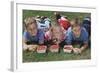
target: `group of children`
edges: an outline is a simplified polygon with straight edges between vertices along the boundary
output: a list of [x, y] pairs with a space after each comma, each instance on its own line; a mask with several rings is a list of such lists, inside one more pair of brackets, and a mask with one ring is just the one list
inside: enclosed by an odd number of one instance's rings
[[[53, 23], [51, 23], [51, 20], [47, 17], [39, 17], [41, 16], [33, 17], [29, 17], [24, 20], [25, 28], [23, 35], [23, 49], [26, 50], [36, 46], [37, 45], [46, 45], [48, 48], [48, 44], [50, 47], [50, 45], [54, 45], [55, 44], [61, 46], [62, 48], [67, 45], [80, 45], [80, 47], [77, 47], [77, 48], [73, 46], [73, 52], [76, 53], [80, 53], [88, 47], [89, 38], [90, 34], [90, 23], [89, 24], [84, 21], [88, 21], [87, 20], [90, 22], [90, 18], [88, 18], [86, 17], [82, 24], [78, 18], [73, 19], [69, 21], [66, 17], [60, 16], [60, 15], [56, 13], [55, 15], [56, 17], [57, 22]], [[87, 27], [84, 26], [89, 26]]]

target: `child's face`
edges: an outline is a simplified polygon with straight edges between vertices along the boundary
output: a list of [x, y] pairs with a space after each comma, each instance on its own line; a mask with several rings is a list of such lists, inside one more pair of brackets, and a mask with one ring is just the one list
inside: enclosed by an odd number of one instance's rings
[[72, 29], [72, 30], [75, 36], [76, 37], [80, 37], [81, 31], [81, 30], [80, 26], [77, 26]]
[[36, 36], [37, 34], [37, 27], [35, 23], [31, 23], [27, 28], [27, 30], [30, 34], [32, 36]]
[[60, 29], [57, 27], [56, 26], [53, 30], [53, 34], [54, 36], [58, 36], [60, 33]]
[[61, 41], [62, 32], [61, 32], [59, 27], [55, 27], [57, 28], [54, 28], [52, 33], [53, 35], [53, 39], [56, 39], [55, 43], [59, 44]]

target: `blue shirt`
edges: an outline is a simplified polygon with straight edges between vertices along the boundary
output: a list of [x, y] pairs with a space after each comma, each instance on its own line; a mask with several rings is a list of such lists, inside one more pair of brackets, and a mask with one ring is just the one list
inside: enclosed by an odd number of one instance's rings
[[36, 36], [32, 36], [28, 33], [30, 32], [25, 31], [23, 35], [26, 40], [27, 41], [33, 43], [34, 43], [44, 42], [44, 33], [40, 30], [39, 29]]
[[66, 35], [66, 37], [65, 42], [70, 45], [71, 44], [75, 42], [78, 43], [88, 43], [88, 34], [85, 28], [83, 27], [81, 27], [81, 32], [80, 37], [77, 38], [77, 36], [76, 38], [72, 31], [71, 27], [70, 27], [67, 32]]

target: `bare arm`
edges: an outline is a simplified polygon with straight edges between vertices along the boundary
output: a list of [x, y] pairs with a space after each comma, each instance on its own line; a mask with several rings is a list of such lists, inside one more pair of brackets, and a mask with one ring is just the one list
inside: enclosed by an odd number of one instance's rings
[[28, 49], [28, 45], [26, 44], [26, 40], [23, 36], [22, 40], [23, 50], [27, 50]]
[[88, 46], [88, 43], [84, 43], [84, 45], [80, 48], [81, 50], [81, 52], [85, 50]]

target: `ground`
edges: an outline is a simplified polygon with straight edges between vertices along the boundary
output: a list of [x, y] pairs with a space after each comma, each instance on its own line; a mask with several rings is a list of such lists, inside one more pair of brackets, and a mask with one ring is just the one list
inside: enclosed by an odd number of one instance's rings
[[40, 54], [35, 52], [23, 51], [23, 62], [39, 62], [43, 61], [41, 62], [45, 61], [43, 62], [48, 61], [56, 61], [69, 60], [80, 60], [91, 59], [90, 49], [88, 47], [88, 49], [83, 52], [84, 53], [79, 54], [75, 54], [71, 53], [72, 54], [64, 53], [62, 49], [60, 53], [51, 53], [51, 52]]
[[[64, 53], [62, 49], [62, 47], [60, 53], [52, 53], [50, 52], [42, 54], [39, 54], [35, 52], [23, 51], [23, 55], [22, 53], [23, 57], [23, 62], [38, 62], [43, 61], [41, 62], [48, 61], [55, 61], [70, 60], [80, 60], [87, 59], [91, 59], [91, 50], [92, 49], [88, 48], [84, 51], [83, 50], [82, 54], [77, 54], [79, 55], [75, 54], [71, 53], [72, 54]], [[27, 10], [23, 10], [23, 20], [27, 17], [31, 16], [35, 16], [39, 15], [42, 16], [46, 16], [50, 18], [52, 22], [53, 21], [55, 20], [54, 14], [53, 13], [55, 12], [47, 11], [39, 11]], [[92, 16], [91, 15], [90, 13], [77, 13], [73, 12], [75, 13], [69, 12], [62, 12], [63, 15], [67, 16], [70, 21], [71, 19], [77, 17], [81, 19], [81, 21], [84, 17], [88, 16]]]

